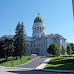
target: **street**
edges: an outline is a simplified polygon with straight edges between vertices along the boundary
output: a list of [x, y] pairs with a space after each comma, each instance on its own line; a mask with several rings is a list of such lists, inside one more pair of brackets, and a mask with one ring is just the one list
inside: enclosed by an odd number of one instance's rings
[[32, 70], [20, 69], [10, 69], [4, 68], [0, 68], [0, 74], [73, 74], [71, 73], [59, 73], [51, 72], [47, 72], [36, 70]]

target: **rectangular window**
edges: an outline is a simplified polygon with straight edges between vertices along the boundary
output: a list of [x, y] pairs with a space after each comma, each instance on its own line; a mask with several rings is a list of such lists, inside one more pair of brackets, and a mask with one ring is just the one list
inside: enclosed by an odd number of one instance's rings
[[40, 28], [40, 33], [41, 31], [41, 26]]
[[37, 27], [37, 30], [39, 34], [39, 27]]

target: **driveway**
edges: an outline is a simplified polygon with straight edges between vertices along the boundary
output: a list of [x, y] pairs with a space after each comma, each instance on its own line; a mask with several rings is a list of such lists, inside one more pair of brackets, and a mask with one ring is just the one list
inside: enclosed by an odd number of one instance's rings
[[35, 68], [41, 64], [46, 60], [46, 58], [41, 56], [38, 56], [38, 57], [29, 63], [24, 65], [17, 66], [17, 67], [24, 68]]

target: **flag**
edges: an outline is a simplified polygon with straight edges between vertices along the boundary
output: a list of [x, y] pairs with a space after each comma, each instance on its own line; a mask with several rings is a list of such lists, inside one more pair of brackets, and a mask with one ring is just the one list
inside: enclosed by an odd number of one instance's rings
[[74, 16], [74, 0], [72, 0], [73, 12], [73, 18]]

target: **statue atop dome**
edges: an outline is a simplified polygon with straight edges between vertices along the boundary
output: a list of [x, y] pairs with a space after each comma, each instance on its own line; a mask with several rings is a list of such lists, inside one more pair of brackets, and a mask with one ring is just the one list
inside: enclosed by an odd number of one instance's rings
[[38, 13], [38, 17], [40, 17], [40, 10]]

